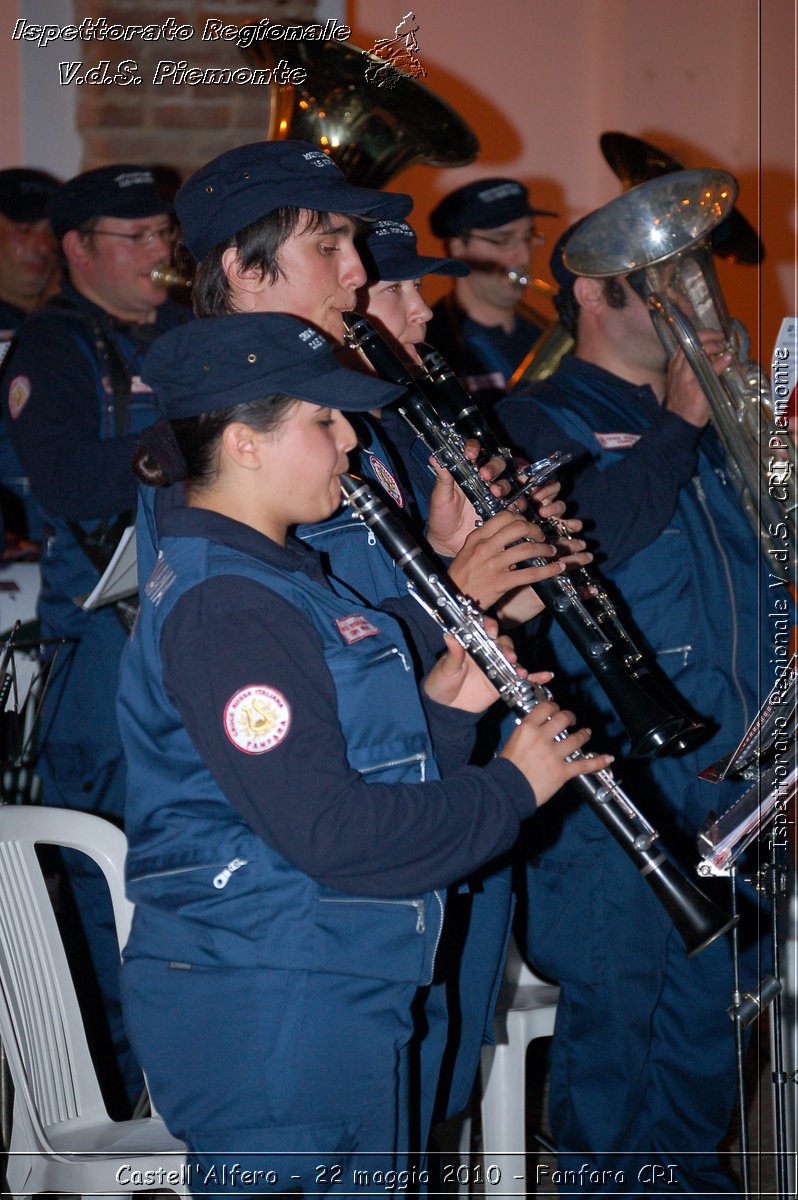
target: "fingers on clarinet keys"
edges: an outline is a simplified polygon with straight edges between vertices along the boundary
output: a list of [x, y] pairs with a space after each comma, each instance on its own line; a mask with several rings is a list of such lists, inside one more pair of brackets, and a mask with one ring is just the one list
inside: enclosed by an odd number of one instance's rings
[[538, 807], [547, 802], [565, 783], [579, 775], [605, 769], [613, 760], [611, 755], [598, 754], [588, 760], [580, 753], [590, 736], [590, 729], [580, 729], [570, 733], [566, 732], [576, 719], [573, 713], [561, 709], [551, 701], [537, 703], [515, 729], [499, 755], [507, 758], [524, 774], [535, 795]]

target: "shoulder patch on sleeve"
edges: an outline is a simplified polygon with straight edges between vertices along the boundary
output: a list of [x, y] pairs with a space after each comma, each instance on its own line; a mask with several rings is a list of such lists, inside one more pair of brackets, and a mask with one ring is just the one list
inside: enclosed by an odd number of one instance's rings
[[8, 394], [8, 408], [9, 414], [12, 419], [18, 418], [25, 406], [31, 394], [31, 384], [29, 378], [23, 375], [18, 375], [10, 382]]
[[278, 746], [287, 736], [291, 723], [291, 709], [284, 696], [276, 690], [266, 685], [249, 685], [235, 692], [225, 706], [223, 720], [226, 735], [235, 746], [247, 754], [262, 754]]

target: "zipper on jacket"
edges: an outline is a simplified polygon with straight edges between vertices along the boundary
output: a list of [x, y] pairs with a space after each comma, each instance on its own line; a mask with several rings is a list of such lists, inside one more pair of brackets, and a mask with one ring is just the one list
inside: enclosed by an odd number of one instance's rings
[[131, 883], [180, 875], [193, 872], [205, 870], [216, 867], [216, 862], [198, 864], [149, 872], [138, 875], [131, 875], [130, 880]]
[[681, 646], [664, 648], [657, 651], [657, 658], [667, 655], [682, 655], [682, 667], [687, 667], [689, 656], [693, 651], [693, 645], [689, 644]]
[[[360, 904], [395, 905], [416, 908], [416, 933], [424, 933], [426, 929], [425, 903], [423, 899], [405, 899], [370, 897], [325, 897], [318, 897], [319, 903], [336, 904]], [[440, 932], [437, 939], [440, 940]]]
[[361, 776], [366, 776], [374, 772], [415, 763], [419, 764], [420, 776], [421, 781], [424, 782], [426, 777], [425, 772], [427, 757], [427, 753], [423, 752], [402, 758], [391, 760], [372, 766], [364, 768], [360, 772]]
[[[149, 872], [129, 877], [131, 883], [139, 882], [151, 879], [163, 878], [216, 868], [218, 861], [217, 862], [197, 864]], [[213, 882], [215, 887], [222, 888], [226, 885], [232, 873], [247, 864], [248, 860], [235, 858], [215, 876]]]
[[445, 907], [441, 896], [437, 888], [433, 893], [438, 903], [440, 911], [440, 921], [438, 931], [432, 953], [429, 977], [429, 982], [431, 982], [434, 975], [435, 962], [442, 935], [445, 915]]
[[367, 665], [373, 665], [385, 660], [387, 660], [394, 656], [398, 656], [402, 663], [405, 671], [409, 671], [411, 667], [406, 655], [396, 646], [392, 645], [382, 650], [376, 651], [367, 661]]
[[236, 857], [228, 863], [226, 867], [214, 877], [213, 882], [214, 887], [221, 890], [226, 886], [233, 873], [247, 864], [248, 860], [244, 860]]

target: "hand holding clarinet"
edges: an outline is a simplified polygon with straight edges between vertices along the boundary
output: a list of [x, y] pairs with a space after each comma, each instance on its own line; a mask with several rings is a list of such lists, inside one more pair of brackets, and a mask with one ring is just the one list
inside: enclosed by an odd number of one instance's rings
[[[520, 720], [498, 756], [510, 760], [525, 777], [534, 792], [538, 808], [544, 804], [566, 783], [578, 775], [609, 767], [613, 760], [612, 755], [602, 754], [588, 758], [578, 753], [590, 738], [590, 729], [568, 730], [577, 720], [573, 713], [559, 708], [544, 687], [553, 678], [550, 671], [529, 673], [519, 665], [510, 638], [498, 636], [498, 623], [462, 599], [449, 595], [444, 626], [457, 631], [444, 634], [447, 650], [423, 682], [425, 693], [436, 702], [476, 713], [483, 711], [513, 688], [514, 674], [518, 685], [541, 697]], [[493, 668], [485, 669], [484, 660], [474, 657], [473, 648], [477, 639], [492, 649]], [[479, 626], [485, 635], [479, 638]]]

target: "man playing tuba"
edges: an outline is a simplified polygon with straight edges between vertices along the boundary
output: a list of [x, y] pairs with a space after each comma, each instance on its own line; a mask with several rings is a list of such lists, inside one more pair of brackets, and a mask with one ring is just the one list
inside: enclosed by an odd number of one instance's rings
[[[679, 757], [624, 764], [624, 785], [646, 799], [662, 837], [690, 863], [695, 835], [714, 799], [697, 771], [734, 748], [759, 705], [760, 647], [766, 634], [759, 546], [726, 479], [722, 449], [709, 422], [709, 405], [681, 350], [669, 360], [644, 302], [623, 277], [600, 279], [573, 275], [562, 260], [572, 226], [555, 247], [551, 269], [561, 288], [556, 302], [562, 323], [576, 339], [575, 350], [549, 379], [501, 401], [497, 412], [517, 447], [533, 458], [554, 445], [577, 456], [568, 480], [578, 516], [591, 520], [605, 573], [618, 585], [635, 622], [674, 684], [710, 728], [708, 741]], [[552, 1131], [565, 1169], [588, 1161], [599, 1179], [607, 1169], [613, 1192], [647, 1192], [660, 1176], [653, 1168], [673, 1164], [671, 1191], [726, 1193], [737, 1191], [715, 1153], [732, 1116], [735, 1096], [734, 1041], [726, 1012], [733, 988], [730, 944], [724, 938], [688, 960], [677, 933], [619, 850], [581, 807], [548, 820], [548, 839], [528, 861], [528, 950], [534, 966], [562, 983], [553, 1048], [550, 1104]], [[561, 673], [578, 694], [569, 698], [618, 753], [629, 752], [621, 730], [590, 674], [555, 629], [550, 636]], [[742, 989], [755, 985], [761, 971], [756, 906], [744, 899], [741, 916]], [[731, 360], [719, 331], [698, 335], [718, 373]], [[599, 1192], [587, 1174], [578, 1185], [583, 1196]]]

